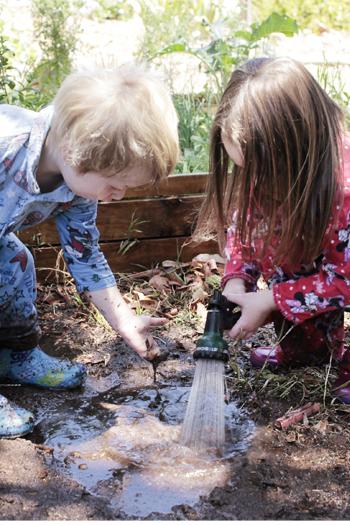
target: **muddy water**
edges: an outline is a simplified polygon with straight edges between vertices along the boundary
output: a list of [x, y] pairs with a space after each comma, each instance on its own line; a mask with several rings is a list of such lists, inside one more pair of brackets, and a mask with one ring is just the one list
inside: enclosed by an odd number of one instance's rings
[[170, 512], [173, 505], [187, 504], [192, 505], [199, 501], [201, 495], [207, 495], [215, 486], [223, 486], [230, 481], [230, 458], [248, 447], [253, 430], [253, 423], [238, 410], [234, 403], [226, 404], [225, 413], [227, 441], [224, 451], [196, 452], [177, 443], [191, 386], [157, 384], [130, 390], [114, 389], [105, 394], [98, 394], [93, 397], [75, 399], [58, 407], [45, 423], [45, 443], [54, 447], [54, 453], [59, 469], [80, 483], [92, 494], [106, 498], [111, 507], [131, 516], [142, 518], [153, 512]]

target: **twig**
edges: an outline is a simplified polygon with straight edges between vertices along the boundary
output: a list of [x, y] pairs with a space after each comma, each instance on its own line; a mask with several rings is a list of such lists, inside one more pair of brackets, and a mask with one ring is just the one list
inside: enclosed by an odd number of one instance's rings
[[306, 417], [319, 412], [320, 410], [320, 403], [312, 403], [310, 402], [302, 407], [295, 410], [289, 411], [283, 416], [279, 418], [275, 421], [275, 426], [280, 429], [285, 430], [289, 428], [290, 426], [299, 422], [304, 421], [305, 417]]

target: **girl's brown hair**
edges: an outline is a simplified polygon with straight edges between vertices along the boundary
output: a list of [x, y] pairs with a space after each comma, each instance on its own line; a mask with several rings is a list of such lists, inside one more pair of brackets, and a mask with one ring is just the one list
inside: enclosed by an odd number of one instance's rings
[[[199, 215], [197, 234], [214, 227], [218, 234], [220, 246], [224, 244], [224, 229], [232, 220], [232, 214], [235, 213], [236, 234], [248, 256], [252, 254], [252, 244], [257, 237], [262, 240], [261, 257], [278, 231], [275, 263], [290, 262], [311, 262], [320, 254], [323, 240], [335, 206], [341, 203], [342, 193], [339, 179], [341, 174], [341, 137], [343, 117], [341, 111], [302, 64], [287, 58], [261, 58], [251, 60], [234, 71], [221, 99], [211, 131], [210, 160], [210, 174], [206, 198]], [[233, 172], [229, 174], [230, 160], [222, 142], [222, 134], [240, 146], [245, 165], [233, 167]]]

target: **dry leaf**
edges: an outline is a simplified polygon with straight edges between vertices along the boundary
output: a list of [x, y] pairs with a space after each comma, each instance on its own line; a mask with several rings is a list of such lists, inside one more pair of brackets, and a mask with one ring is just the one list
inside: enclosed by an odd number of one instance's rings
[[164, 260], [162, 263], [162, 267], [165, 268], [176, 268], [178, 265], [179, 264], [175, 261], [169, 260]]
[[322, 420], [313, 426], [313, 429], [317, 430], [320, 434], [325, 435], [327, 430], [328, 424], [327, 420]]
[[207, 309], [203, 303], [199, 302], [196, 305], [196, 313], [200, 320], [201, 330], [203, 330], [205, 323], [207, 315]]
[[162, 316], [164, 316], [170, 319], [173, 319], [178, 313], [178, 309], [176, 308], [172, 308], [170, 311], [162, 313]]
[[97, 353], [91, 354], [84, 354], [80, 359], [79, 357], [79, 361], [85, 364], [92, 364], [92, 365], [100, 363], [104, 363], [104, 365], [107, 365], [111, 358], [111, 357], [110, 353], [101, 355]]
[[138, 272], [136, 273], [132, 273], [131, 276], [133, 279], [138, 278], [148, 278], [160, 273], [161, 271], [161, 270], [157, 268], [155, 269], [151, 269], [143, 271]]
[[166, 277], [159, 274], [154, 276], [149, 280], [149, 285], [155, 289], [161, 292], [165, 292], [165, 291], [169, 290], [169, 281]]
[[[145, 306], [152, 306], [154, 307], [158, 305], [158, 301], [155, 299], [145, 295], [144, 293], [135, 289], [133, 292], [136, 297], [137, 297], [138, 303]], [[131, 306], [135, 306], [138, 304], [134, 301]]]
[[200, 284], [195, 283], [192, 288], [192, 293], [191, 304], [194, 304], [198, 302], [202, 302], [205, 301], [208, 296], [208, 294], [204, 289], [202, 285]]
[[120, 385], [121, 383], [120, 377], [116, 371], [115, 371], [110, 374], [104, 377], [92, 377], [88, 376], [85, 383], [86, 387], [91, 390], [99, 393], [103, 393], [108, 391]]
[[194, 262], [198, 262], [205, 263], [212, 259], [213, 260], [217, 263], [224, 264], [225, 264], [225, 259], [221, 256], [218, 254], [198, 254], [198, 255], [194, 257], [192, 261]]

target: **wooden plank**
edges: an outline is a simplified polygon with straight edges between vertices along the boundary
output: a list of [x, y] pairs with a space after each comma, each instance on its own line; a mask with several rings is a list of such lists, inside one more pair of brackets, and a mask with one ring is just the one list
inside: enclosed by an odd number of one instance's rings
[[205, 192], [206, 185], [208, 177], [208, 174], [203, 173], [199, 174], [184, 174], [172, 175], [161, 181], [157, 186], [146, 185], [142, 187], [130, 189], [128, 190], [124, 199], [139, 197], [156, 197], [192, 194], [200, 194]]
[[[185, 236], [191, 235], [198, 210], [203, 199], [201, 195], [193, 196], [180, 196], [164, 198], [124, 200], [119, 202], [101, 203], [98, 208], [97, 225], [100, 231], [100, 241], [112, 241], [136, 238], [140, 239], [162, 237]], [[59, 239], [54, 220], [51, 219], [29, 229], [22, 231], [19, 235], [22, 241], [32, 246], [49, 245], [59, 245]]]
[[[125, 254], [119, 253], [120, 246], [120, 242], [108, 243], [101, 243], [100, 246], [113, 272], [130, 272], [137, 271], [143, 268], [152, 268], [167, 259], [185, 262], [191, 261], [193, 257], [201, 253], [218, 253], [217, 243], [213, 241], [209, 241], [198, 244], [192, 243], [188, 237], [175, 237], [174, 238], [152, 239], [147, 239], [140, 241], [129, 249]], [[48, 270], [40, 271], [40, 268], [48, 269], [55, 269], [58, 256], [60, 252], [59, 247], [32, 248], [35, 259], [39, 277], [42, 278], [48, 275]], [[50, 273], [52, 278], [54, 274], [53, 270]], [[62, 268], [62, 257], [61, 259], [61, 270]]]

